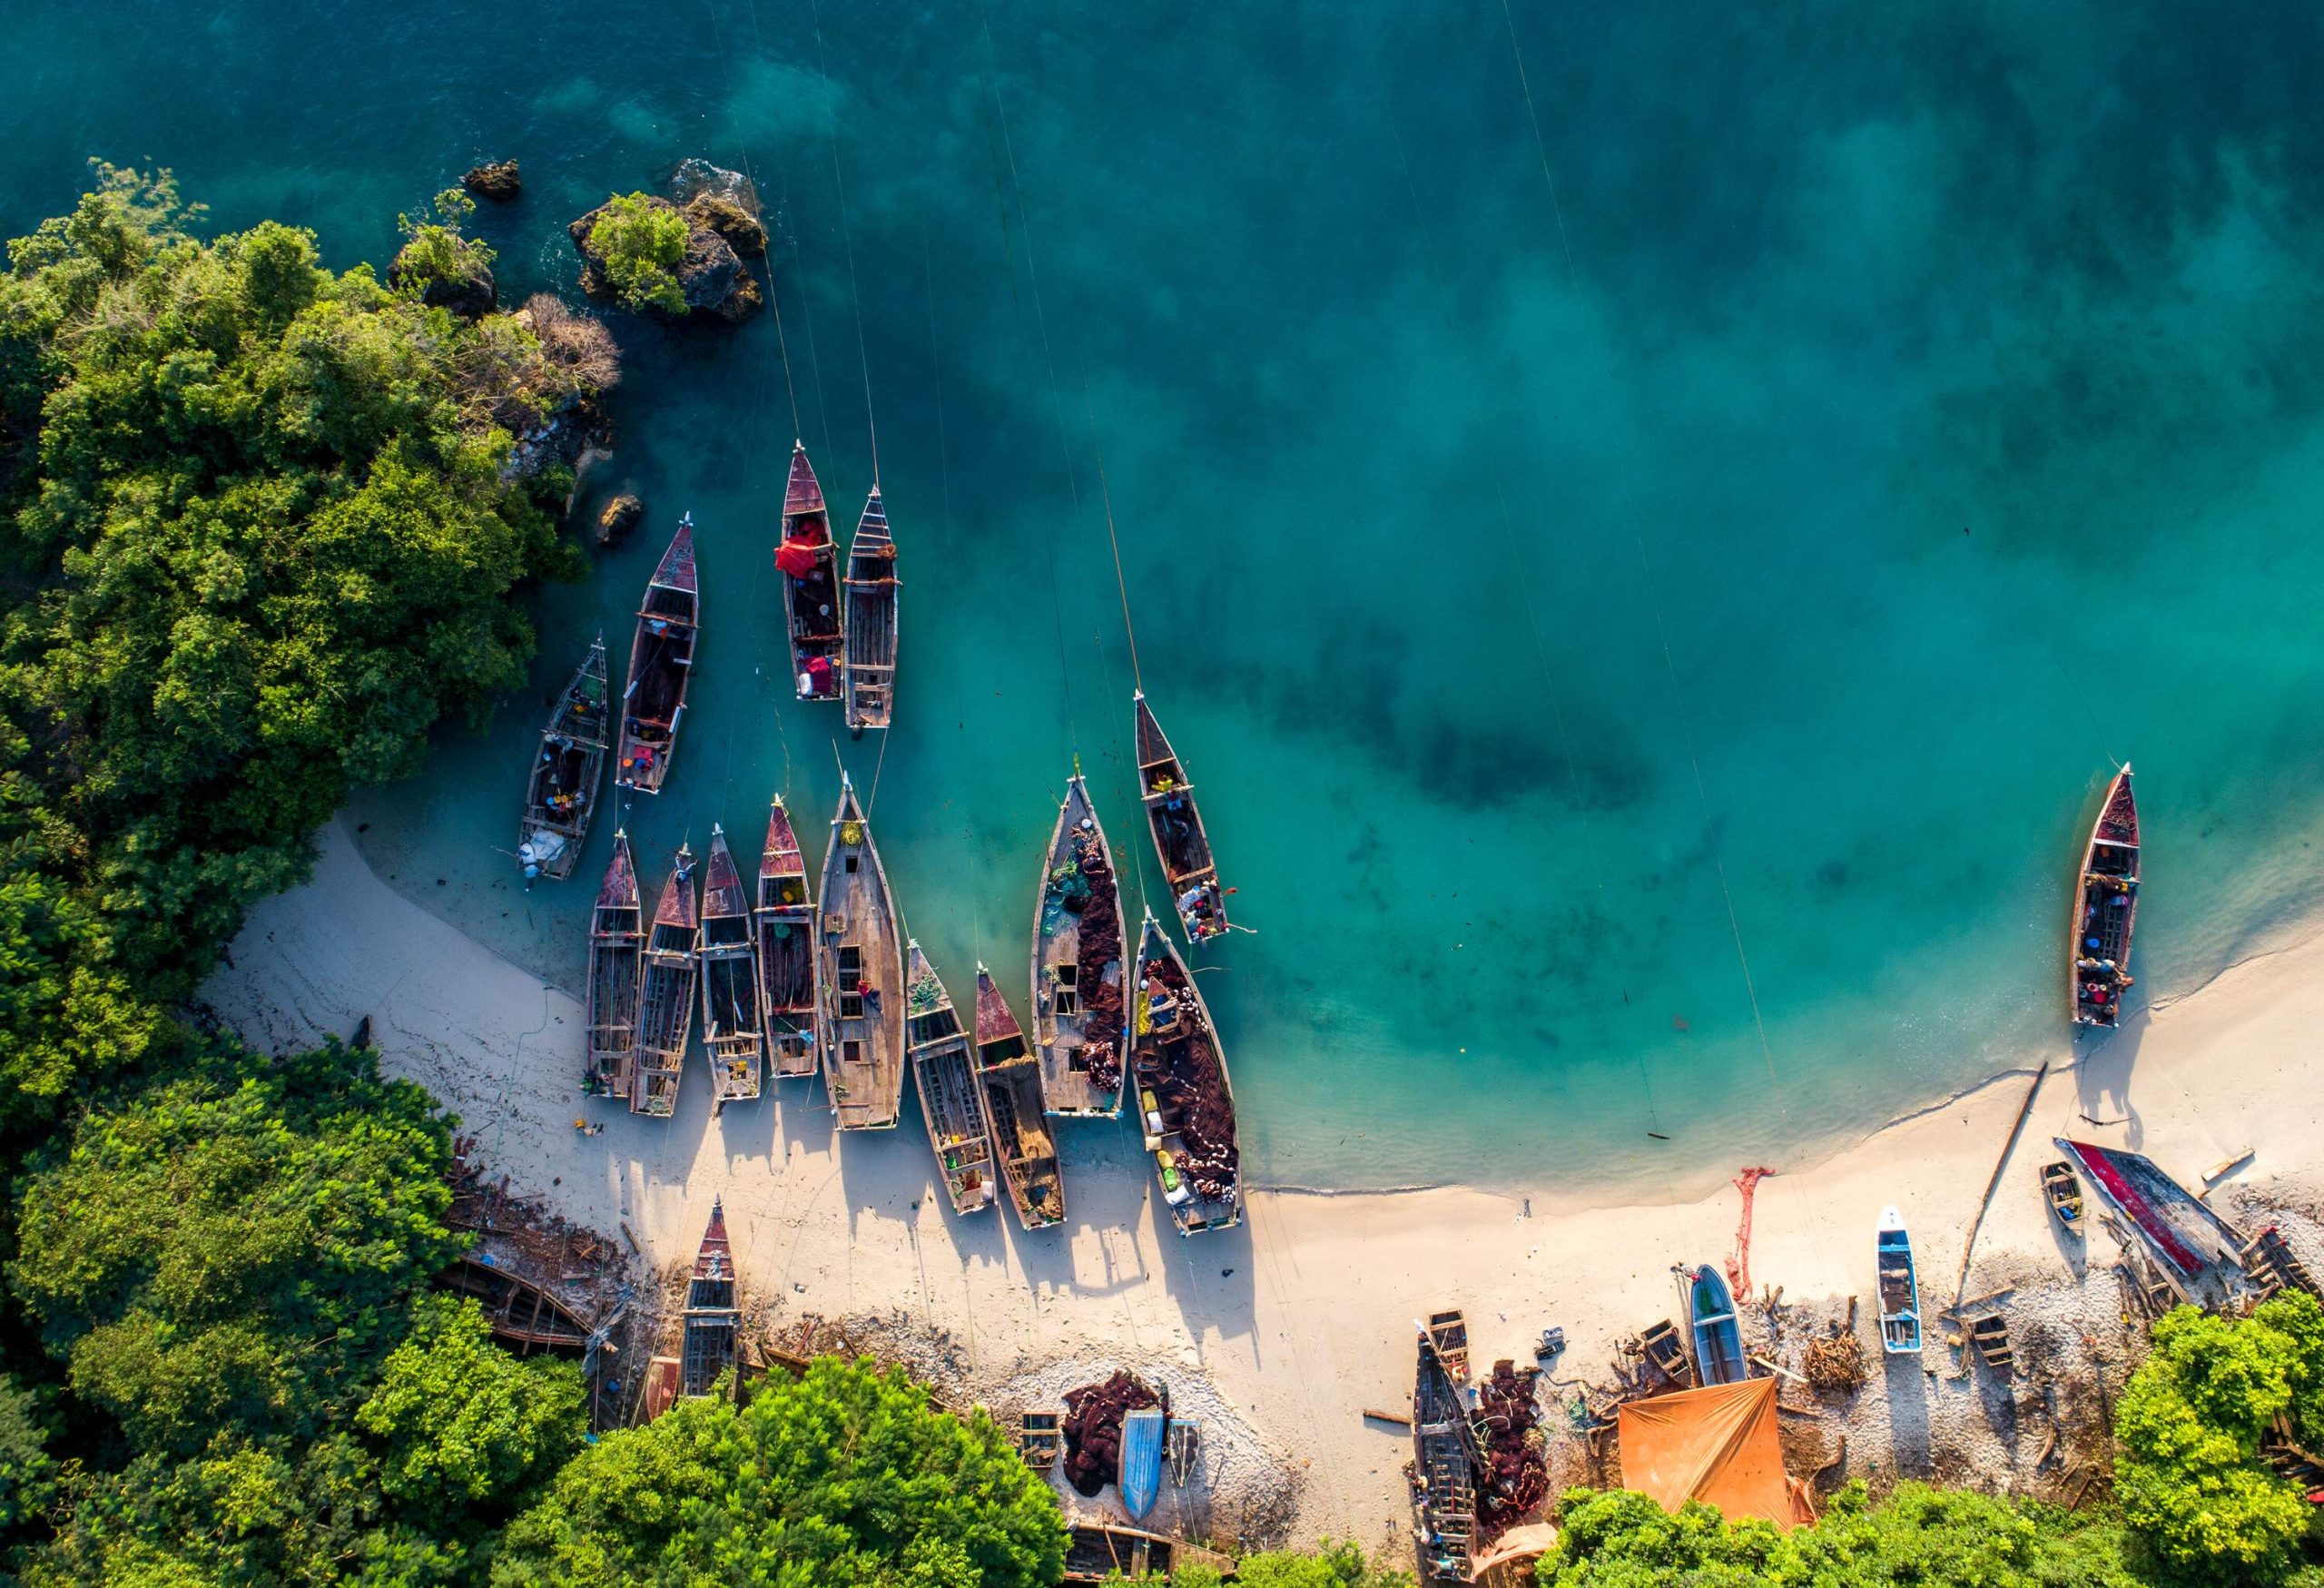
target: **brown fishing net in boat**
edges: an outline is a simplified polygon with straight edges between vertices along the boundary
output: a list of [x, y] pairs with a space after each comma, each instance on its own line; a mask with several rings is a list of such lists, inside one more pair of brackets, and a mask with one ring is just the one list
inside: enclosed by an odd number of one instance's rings
[[1128, 1412], [1166, 1404], [1149, 1388], [1128, 1372], [1118, 1371], [1105, 1382], [1068, 1392], [1065, 1397], [1068, 1413], [1061, 1425], [1066, 1448], [1064, 1473], [1078, 1493], [1094, 1498], [1108, 1483], [1118, 1483], [1122, 1423]]
[[[1180, 1018], [1187, 1035], [1161, 1045], [1158, 1072], [1140, 1080], [1153, 1088], [1165, 1110], [1176, 1110], [1184, 1151], [1178, 1165], [1196, 1192], [1207, 1199], [1222, 1202], [1233, 1198], [1240, 1169], [1235, 1115], [1212, 1036], [1193, 1020], [1190, 1011]], [[1181, 971], [1167, 960], [1152, 960], [1146, 966], [1147, 979], [1184, 1004], [1192, 1004], [1192, 991]]]
[[1485, 1458], [1485, 1470], [1478, 1475], [1478, 1514], [1483, 1542], [1489, 1542], [1512, 1526], [1548, 1497], [1549, 1484], [1542, 1436], [1537, 1430], [1536, 1369], [1516, 1370], [1511, 1361], [1497, 1362], [1491, 1376], [1478, 1386], [1478, 1410], [1474, 1423]]
[[1076, 858], [1082, 876], [1088, 880], [1088, 893], [1078, 905], [1078, 960], [1084, 972], [1079, 988], [1086, 1017], [1083, 1029], [1089, 1034], [1084, 1051], [1093, 1088], [1109, 1093], [1120, 1085], [1122, 1075], [1118, 1033], [1123, 1030], [1124, 999], [1120, 971], [1109, 981], [1102, 974], [1108, 963], [1118, 965], [1123, 956], [1122, 932], [1112, 873], [1095, 835], [1082, 834], [1076, 838]]

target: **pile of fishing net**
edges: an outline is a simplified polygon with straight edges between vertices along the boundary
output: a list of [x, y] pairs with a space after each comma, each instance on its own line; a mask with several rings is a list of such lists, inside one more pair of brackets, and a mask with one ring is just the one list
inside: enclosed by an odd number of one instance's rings
[[1064, 1475], [1078, 1494], [1094, 1498], [1108, 1483], [1118, 1483], [1123, 1419], [1128, 1412], [1165, 1405], [1157, 1394], [1129, 1373], [1118, 1370], [1104, 1382], [1067, 1392], [1065, 1398], [1068, 1411], [1061, 1426], [1065, 1444]]
[[1477, 1387], [1478, 1407], [1474, 1424], [1485, 1458], [1485, 1470], [1478, 1475], [1478, 1515], [1484, 1540], [1490, 1542], [1546, 1500], [1550, 1489], [1542, 1435], [1536, 1430], [1539, 1413], [1535, 1394], [1538, 1369], [1517, 1370], [1512, 1362], [1503, 1359]]
[[1123, 951], [1120, 918], [1103, 848], [1093, 833], [1076, 835], [1076, 860], [1081, 889], [1078, 901], [1068, 893], [1067, 906], [1078, 915], [1080, 981], [1079, 991], [1086, 1017], [1083, 1030], [1092, 1034], [1085, 1049], [1091, 1083], [1099, 1091], [1109, 1091], [1119, 1086], [1123, 1075], [1117, 1033], [1123, 1030], [1123, 977], [1119, 972], [1108, 981], [1104, 973], [1106, 966], [1121, 962]]
[[[1196, 1192], [1208, 1199], [1222, 1201], [1232, 1198], [1240, 1171], [1235, 1114], [1213, 1041], [1208, 1032], [1191, 1030], [1186, 1037], [1164, 1049], [1168, 1066], [1152, 1080], [1157, 1099], [1166, 1108], [1177, 1110], [1184, 1149], [1177, 1164]], [[1149, 983], [1184, 1004], [1191, 1004], [1193, 991], [1177, 968], [1167, 961], [1154, 961], [1145, 967]]]

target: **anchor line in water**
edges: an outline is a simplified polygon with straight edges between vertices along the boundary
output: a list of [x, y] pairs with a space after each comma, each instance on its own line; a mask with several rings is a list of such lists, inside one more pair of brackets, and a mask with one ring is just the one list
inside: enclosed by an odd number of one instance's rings
[[826, 127], [842, 226], [843, 249], [848, 267], [863, 385], [873, 488], [877, 490], [880, 480], [879, 455], [868, 352], [839, 145], [836, 110], [826, 69], [824, 43], [817, 0], [810, 0], [811, 21], [817, 44], [819, 79], [824, 94]]
[[[771, 244], [763, 253], [766, 298], [775, 321], [778, 350], [781, 357], [793, 419], [793, 437], [802, 434], [801, 416], [775, 285], [773, 253]], [[705, 0], [730, 100], [734, 99], [734, 88], [731, 61], [723, 44], [723, 31], [719, 28], [715, 6], [712, 0]], [[743, 160], [744, 175], [763, 212], [764, 207], [756, 179], [754, 163], [746, 139], [737, 131], [735, 143]], [[754, 50], [763, 54], [763, 45], [753, 0], [748, 0]], [[760, 396], [763, 401], [764, 364], [762, 359]]]

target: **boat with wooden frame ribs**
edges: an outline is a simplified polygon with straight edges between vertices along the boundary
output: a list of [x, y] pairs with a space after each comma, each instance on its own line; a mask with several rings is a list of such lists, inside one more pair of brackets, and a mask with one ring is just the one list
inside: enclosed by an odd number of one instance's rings
[[849, 547], [845, 582], [845, 715], [849, 728], [858, 735], [867, 728], [885, 728], [891, 725], [898, 649], [900, 582], [896, 574], [896, 553], [879, 486], [873, 485]]
[[1167, 1580], [1175, 1571], [1202, 1565], [1222, 1574], [1233, 1569], [1233, 1557], [1156, 1533], [1109, 1523], [1081, 1523], [1069, 1525], [1063, 1583], [1074, 1585]]
[[784, 606], [795, 694], [800, 700], [836, 700], [841, 695], [843, 646], [842, 605], [838, 585], [836, 545], [830, 532], [826, 501], [801, 441], [795, 441], [787, 480], [775, 562], [784, 579]]
[[1033, 1034], [1046, 1111], [1059, 1116], [1118, 1118], [1121, 1107], [1126, 961], [1118, 872], [1082, 774], [1078, 770], [1068, 782], [1043, 866], [1031, 943]]
[[631, 845], [624, 830], [616, 830], [612, 856], [593, 912], [585, 998], [588, 1019], [585, 1090], [596, 1095], [628, 1099], [637, 1040], [637, 1021], [645, 945], [641, 897]]
[[712, 1073], [714, 1113], [726, 1102], [756, 1099], [761, 1095], [764, 1038], [751, 897], [746, 892], [721, 826], [714, 823], [706, 866], [698, 937], [704, 1040]]
[[1140, 794], [1168, 893], [1191, 945], [1223, 935], [1230, 929], [1215, 859], [1194, 794], [1193, 785], [1141, 691], [1134, 695], [1135, 740], [1139, 767]]
[[2040, 1179], [2046, 1205], [2063, 1231], [2071, 1235], [2086, 1234], [2083, 1219], [2084, 1204], [2078, 1180], [2071, 1165], [2063, 1161], [2053, 1161], [2040, 1168]]
[[866, 817], [845, 772], [823, 867], [819, 904], [819, 972], [824, 1001], [824, 1071], [840, 1129], [892, 1129], [900, 1117], [904, 1053], [901, 930]]
[[2130, 765], [2125, 763], [2112, 781], [2081, 864], [2070, 931], [2069, 1008], [2074, 1023], [2111, 1028], [2119, 1024], [2122, 998], [2135, 980], [2128, 973], [2140, 880], [2140, 835]]
[[814, 918], [801, 848], [782, 797], [773, 799], [758, 876], [755, 929], [762, 1007], [769, 1060], [778, 1080], [812, 1076], [819, 1063], [817, 957], [814, 947]]
[[1129, 1051], [1146, 1148], [1153, 1156], [1164, 1198], [1181, 1235], [1235, 1227], [1242, 1218], [1236, 1120], [1224, 1055], [1209, 1012], [1172, 940], [1149, 910], [1144, 919], [1130, 1000]]
[[526, 876], [564, 880], [576, 869], [596, 807], [607, 751], [607, 667], [606, 648], [601, 633], [551, 712], [529, 776], [517, 854]]
[[1892, 1206], [1882, 1208], [1876, 1226], [1876, 1258], [1879, 1324], [1885, 1353], [1895, 1355], [1918, 1354], [1922, 1348], [1922, 1330], [1915, 1265], [1906, 1228], [1899, 1211]]
[[1458, 1378], [1434, 1347], [1428, 1330], [1419, 1334], [1411, 1425], [1413, 1452], [1412, 1483], [1415, 1534], [1428, 1583], [1468, 1583], [1477, 1530], [1477, 1483], [1485, 1463]]
[[697, 973], [696, 941], [699, 920], [691, 852], [682, 844], [659, 896], [645, 951], [638, 1017], [638, 1043], [630, 1091], [630, 1112], [659, 1118], [673, 1116], [681, 1084], [683, 1060], [691, 1032]]
[[721, 1202], [715, 1201], [690, 1277], [682, 1320], [679, 1394], [691, 1396], [708, 1396], [723, 1372], [738, 1365], [739, 1311], [736, 1274]]
[[931, 1148], [953, 1212], [964, 1215], [991, 1207], [997, 1191], [990, 1125], [969, 1041], [949, 993], [916, 940], [907, 948], [907, 1037], [909, 1055]]
[[656, 794], [666, 777], [685, 707], [698, 635], [700, 605], [697, 570], [690, 514], [685, 517], [650, 581], [639, 614], [624, 696], [615, 785]]
[[1054, 1137], [1046, 1123], [1039, 1067], [1018, 1021], [985, 966], [979, 963], [974, 1021], [978, 1069], [1000, 1171], [1021, 1226], [1028, 1230], [1053, 1227], [1062, 1222], [1065, 1208], [1062, 1178]]

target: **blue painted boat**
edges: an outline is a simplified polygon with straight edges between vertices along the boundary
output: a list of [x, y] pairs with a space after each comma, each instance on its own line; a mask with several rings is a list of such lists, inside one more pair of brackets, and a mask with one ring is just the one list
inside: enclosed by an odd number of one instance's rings
[[1120, 1493], [1127, 1513], [1133, 1520], [1144, 1517], [1157, 1499], [1160, 1484], [1167, 1418], [1164, 1409], [1157, 1406], [1128, 1411], [1122, 1425], [1118, 1463]]
[[1689, 1305], [1699, 1379], [1705, 1386], [1742, 1381], [1748, 1376], [1733, 1299], [1726, 1279], [1711, 1265], [1699, 1265], [1691, 1273], [1689, 1287]]
[[1876, 1228], [1876, 1271], [1880, 1324], [1884, 1350], [1890, 1354], [1918, 1354], [1923, 1344], [1915, 1266], [1905, 1224], [1896, 1207], [1883, 1208]]

